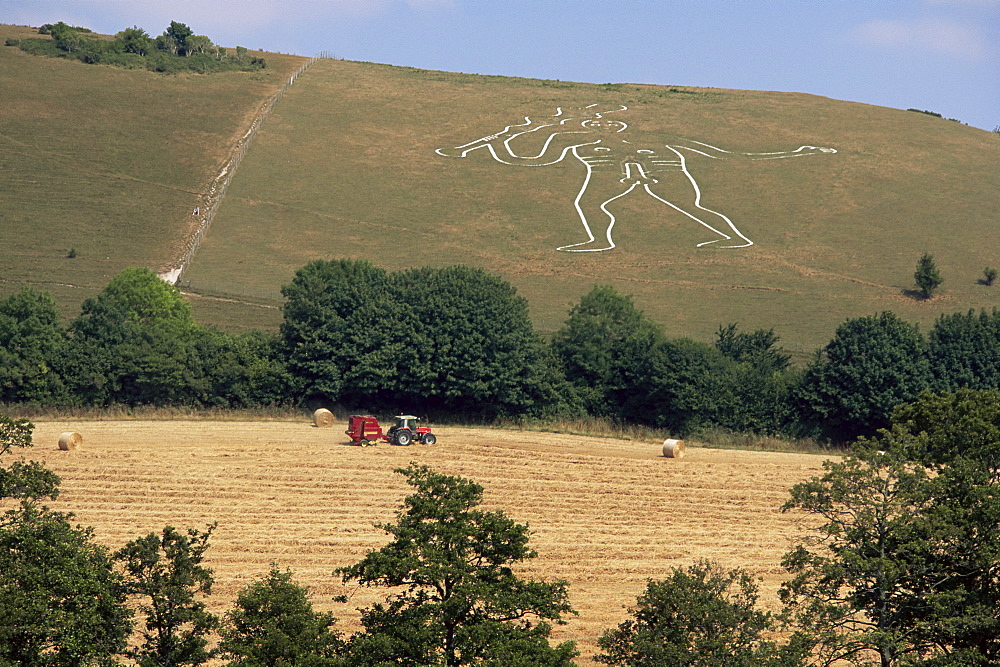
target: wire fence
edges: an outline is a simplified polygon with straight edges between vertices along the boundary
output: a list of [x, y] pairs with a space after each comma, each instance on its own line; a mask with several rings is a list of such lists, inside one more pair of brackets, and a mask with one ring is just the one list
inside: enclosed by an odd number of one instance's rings
[[318, 56], [311, 58], [295, 71], [272, 98], [265, 103], [247, 131], [236, 144], [223, 168], [213, 181], [204, 199], [204, 205], [195, 210], [195, 214], [201, 219], [196, 232], [187, 239], [185, 250], [176, 268], [167, 274], [173, 278], [172, 283], [179, 284], [182, 277], [187, 270], [207, 232], [239, 165], [260, 128], [267, 119], [277, 103], [300, 75], [317, 61], [323, 59], [333, 59], [331, 52], [321, 52]]

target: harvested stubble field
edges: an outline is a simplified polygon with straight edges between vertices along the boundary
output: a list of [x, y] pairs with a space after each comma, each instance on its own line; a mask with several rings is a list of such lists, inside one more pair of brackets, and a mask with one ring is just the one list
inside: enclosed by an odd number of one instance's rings
[[[229, 608], [236, 593], [273, 563], [292, 569], [298, 582], [310, 586], [316, 608], [336, 612], [341, 631], [357, 629], [357, 610], [383, 593], [345, 586], [331, 573], [388, 541], [374, 523], [391, 522], [409, 488], [394, 469], [415, 461], [440, 472], [465, 476], [485, 485], [485, 507], [501, 510], [533, 530], [531, 544], [540, 555], [522, 568], [526, 577], [568, 580], [572, 604], [579, 613], [555, 631], [555, 640], [575, 639], [581, 652], [580, 665], [591, 665], [598, 635], [621, 621], [649, 578], [661, 578], [674, 566], [685, 566], [700, 558], [713, 558], [728, 567], [741, 566], [761, 576], [761, 602], [773, 606], [782, 579], [781, 557], [808, 526], [805, 516], [778, 511], [792, 485], [822, 471], [823, 456], [689, 447], [684, 459], [663, 458], [660, 444], [544, 433], [440, 427], [436, 446], [353, 448], [339, 420], [332, 429], [316, 428], [305, 417], [300, 421], [38, 421], [29, 457], [43, 462], [62, 477], [62, 494], [50, 506], [75, 513], [79, 524], [94, 526], [98, 540], [112, 548], [169, 524], [181, 529], [219, 523], [206, 559], [217, 577], [211, 607], [220, 612]], [[58, 451], [58, 437], [65, 431], [80, 431], [84, 443], [74, 451]], [[349, 605], [333, 603], [332, 595], [348, 593]]]

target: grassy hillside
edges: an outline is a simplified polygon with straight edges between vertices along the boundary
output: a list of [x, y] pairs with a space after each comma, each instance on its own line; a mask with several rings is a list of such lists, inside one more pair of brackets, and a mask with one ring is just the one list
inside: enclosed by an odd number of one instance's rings
[[[1000, 305], [1000, 288], [977, 284], [985, 266], [1000, 266], [995, 236], [1000, 188], [1000, 136], [932, 116], [799, 94], [611, 84], [597, 85], [443, 73], [354, 62], [320, 60], [289, 89], [253, 142], [182, 285], [192, 293], [198, 320], [230, 327], [278, 325], [281, 288], [301, 265], [315, 258], [365, 257], [391, 270], [420, 265], [471, 264], [505, 276], [527, 297], [538, 329], [550, 333], [561, 324], [570, 305], [595, 283], [609, 283], [627, 293], [671, 334], [709, 340], [719, 325], [738, 320], [743, 327], [775, 327], [787, 348], [801, 356], [827, 341], [843, 319], [890, 309], [909, 320], [930, 324], [938, 314]], [[6, 204], [0, 231], [0, 291], [31, 279], [58, 293], [60, 282], [96, 287], [126, 264], [160, 265], [171, 257], [195, 204], [258, 105], [296, 62], [268, 54], [270, 69], [264, 74], [169, 77], [38, 59], [0, 47], [0, 85], [13, 85], [19, 103], [0, 110], [0, 140], [5, 146], [0, 194]], [[688, 166], [702, 192], [701, 205], [727, 215], [756, 245], [737, 249], [695, 246], [717, 236], [640, 190], [614, 201], [614, 251], [570, 254], [555, 248], [586, 240], [572, 203], [587, 173], [574, 159], [539, 168], [499, 164], [481, 149], [462, 159], [440, 156], [435, 149], [461, 145], [524, 119], [591, 104], [629, 107], [615, 115], [630, 126], [621, 136], [636, 145], [661, 147], [681, 136], [739, 153], [793, 150], [802, 145], [835, 147], [837, 153], [772, 160], [711, 160], [687, 151]], [[923, 252], [932, 252], [945, 280], [939, 297], [925, 303], [911, 296], [915, 263]], [[693, 189], [678, 171], [663, 181], [679, 201], [693, 199]]]
[[162, 269], [175, 260], [194, 221], [191, 213], [255, 112], [304, 58], [268, 55], [269, 69], [261, 73], [167, 76], [29, 55], [3, 43], [9, 38], [37, 36], [31, 28], [0, 25], [0, 90], [4, 90], [0, 119], [0, 297], [30, 283], [55, 295], [67, 316], [76, 315], [81, 300], [98, 292], [111, 277], [130, 264]]
[[[635, 296], [638, 304], [672, 334], [709, 339], [719, 324], [737, 320], [745, 327], [775, 327], [790, 349], [804, 352], [826, 341], [844, 318], [891, 309], [908, 319], [928, 323], [939, 313], [1000, 305], [1000, 290], [976, 283], [986, 265], [1000, 265], [1000, 252], [994, 242], [1000, 196], [1000, 136], [927, 115], [797, 94], [624, 85], [595, 85], [451, 74], [349, 62], [321, 61], [284, 98], [254, 143], [187, 278], [197, 290], [278, 300], [276, 289], [311, 258], [365, 257], [391, 269], [417, 265], [472, 264], [505, 275], [529, 299], [537, 326], [548, 332], [560, 326], [571, 303], [595, 283], [609, 283]], [[659, 145], [672, 136], [690, 137], [731, 151], [762, 152], [793, 149], [803, 144], [834, 147], [838, 153], [768, 161], [728, 161], [688, 158], [703, 193], [703, 205], [727, 214], [757, 245], [741, 249], [696, 248], [710, 237], [696, 223], [638, 192], [616, 201], [615, 251], [590, 253], [559, 253], [558, 246], [585, 240], [572, 203], [586, 173], [578, 162], [531, 168], [498, 164], [482, 149], [463, 159], [441, 157], [434, 149], [460, 145], [533, 115], [551, 115], [557, 106], [627, 105], [628, 137], [638, 145]], [[925, 250], [933, 253], [945, 278], [942, 296], [927, 303], [910, 297], [916, 260]]]

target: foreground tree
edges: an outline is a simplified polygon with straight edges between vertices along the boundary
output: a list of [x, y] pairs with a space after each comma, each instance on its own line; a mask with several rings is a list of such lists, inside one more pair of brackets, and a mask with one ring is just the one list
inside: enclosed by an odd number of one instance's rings
[[637, 606], [628, 610], [633, 618], [606, 632], [597, 642], [604, 652], [595, 658], [598, 662], [623, 667], [791, 667], [804, 664], [802, 650], [795, 642], [782, 646], [763, 639], [763, 634], [775, 629], [778, 621], [772, 614], [756, 609], [757, 587], [750, 574], [739, 569], [728, 571], [709, 561], [702, 561], [685, 569], [675, 568], [668, 579], [648, 582], [646, 590], [637, 600]]
[[783, 511], [798, 509], [817, 516], [822, 522], [815, 534], [784, 556], [783, 565], [793, 577], [781, 589], [781, 599], [793, 612], [804, 635], [810, 637], [821, 664], [832, 664], [841, 659], [860, 665], [873, 658], [883, 667], [899, 665], [903, 659], [922, 657], [929, 648], [915, 636], [914, 624], [926, 602], [914, 593], [914, 572], [908, 559], [914, 550], [923, 551], [922, 515], [929, 502], [926, 470], [902, 460], [884, 456], [870, 449], [839, 462], [825, 461], [826, 474], [794, 486]]
[[552, 666], [569, 665], [576, 652], [571, 641], [552, 648], [548, 643], [549, 621], [560, 622], [561, 616], [572, 611], [567, 599], [567, 583], [521, 580], [510, 567], [536, 555], [528, 546], [528, 527], [511, 520], [499, 511], [480, 511], [483, 488], [470, 480], [436, 473], [425, 466], [412, 465], [398, 470], [417, 491], [406, 498], [395, 523], [381, 526], [394, 540], [354, 565], [336, 570], [346, 582], [400, 589], [386, 600], [361, 611], [365, 632], [352, 637], [348, 648], [350, 665], [402, 664], [407, 665], [543, 665]]
[[795, 610], [802, 628], [816, 643], [821, 658], [859, 661], [873, 656], [883, 667], [908, 664], [969, 666], [999, 664], [1000, 655], [1000, 392], [963, 390], [953, 395], [927, 395], [894, 411], [892, 428], [856, 445], [852, 456], [827, 465], [827, 474], [795, 486], [785, 509], [802, 509], [823, 519], [815, 535], [786, 556], [785, 565], [794, 578], [783, 587], [782, 596]]
[[[38, 500], [46, 497], [54, 499], [58, 496], [60, 479], [56, 474], [35, 461], [25, 462], [23, 458], [6, 467], [0, 466], [0, 499], [13, 498]], [[4, 462], [4, 458], [15, 448], [26, 448], [32, 446], [32, 433], [34, 426], [26, 419], [13, 419], [0, 413], [0, 463]]]
[[210, 594], [213, 581], [211, 570], [200, 565], [208, 545], [214, 525], [203, 531], [190, 529], [184, 534], [167, 525], [160, 535], [152, 533], [127, 543], [115, 556], [125, 571], [127, 591], [136, 598], [144, 623], [141, 631], [142, 645], [129, 652], [141, 667], [171, 667], [202, 664], [211, 657], [206, 637], [218, 624], [217, 618], [207, 611], [205, 603], [197, 596]]
[[26, 667], [75, 667], [81, 665], [108, 667], [118, 664], [115, 657], [123, 651], [131, 631], [130, 612], [125, 604], [121, 577], [113, 570], [111, 557], [107, 550], [94, 542], [92, 530], [71, 525], [71, 516], [39, 507], [26, 500], [19, 509], [7, 512], [0, 525], [0, 665]]
[[960, 390], [954, 394], [924, 395], [917, 401], [896, 409], [893, 420], [896, 429], [907, 436], [897, 455], [927, 466], [933, 475], [932, 502], [925, 512], [927, 523], [936, 530], [926, 538], [926, 549], [913, 555], [916, 563], [926, 568], [923, 590], [927, 608], [917, 629], [925, 641], [936, 646], [941, 656], [932, 664], [977, 665], [1000, 664], [1000, 391]]
[[309, 599], [308, 590], [294, 583], [291, 571], [281, 571], [273, 565], [268, 574], [250, 585], [238, 594], [234, 608], [226, 614], [221, 631], [220, 651], [224, 657], [230, 658], [229, 667], [268, 667], [272, 666], [319, 667], [336, 667], [343, 664], [339, 656], [343, 643], [338, 634], [330, 629], [336, 620], [331, 614], [315, 612]]

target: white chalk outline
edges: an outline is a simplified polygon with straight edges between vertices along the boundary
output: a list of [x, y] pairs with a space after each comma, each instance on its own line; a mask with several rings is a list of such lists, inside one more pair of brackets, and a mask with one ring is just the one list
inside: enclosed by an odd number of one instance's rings
[[[832, 148], [804, 145], [790, 151], [739, 153], [722, 149], [700, 141], [685, 139], [662, 146], [676, 155], [676, 159], [655, 159], [656, 151], [649, 149], [628, 150], [638, 156], [647, 157], [652, 168], [650, 174], [638, 159], [618, 158], [613, 149], [605, 145], [605, 139], [572, 143], [562, 148], [555, 159], [546, 158], [555, 141], [577, 134], [590, 134], [613, 127], [616, 134], [625, 131], [627, 124], [616, 119], [601, 124], [605, 114], [626, 111], [628, 107], [622, 104], [616, 109], [595, 111], [596, 103], [582, 108], [583, 116], [570, 114], [560, 105], [554, 115], [546, 117], [546, 122], [534, 121], [526, 115], [523, 123], [511, 124], [498, 132], [449, 149], [437, 148], [434, 153], [447, 157], [466, 157], [473, 151], [486, 147], [496, 162], [517, 166], [547, 166], [560, 162], [570, 154], [586, 168], [586, 175], [573, 203], [588, 240], [558, 247], [557, 250], [569, 252], [602, 252], [616, 248], [611, 234], [618, 220], [608, 207], [612, 202], [629, 194], [640, 186], [650, 196], [698, 223], [720, 237], [696, 245], [700, 247], [724, 241], [735, 241], [734, 245], [716, 246], [729, 249], [750, 247], [755, 243], [741, 232], [727, 215], [702, 205], [702, 191], [687, 166], [687, 159], [682, 150], [712, 159], [729, 159], [770, 160], [838, 152]], [[580, 248], [596, 242], [591, 225], [581, 203], [591, 183], [595, 165], [605, 167], [616, 163], [620, 164], [620, 183], [629, 187], [616, 195], [601, 202], [599, 208], [607, 217], [604, 247]], [[660, 182], [651, 175], [657, 170], [682, 172], [692, 186], [694, 194], [693, 207], [722, 219], [732, 234], [722, 231], [693, 213], [657, 194], [649, 186]], [[551, 131], [536, 155], [520, 155], [510, 146], [513, 140], [547, 129]], [[579, 148], [593, 146], [594, 156], [581, 156]], [[558, 129], [580, 122], [581, 129]], [[623, 138], [619, 143], [631, 145]], [[498, 154], [497, 142], [502, 148]], [[597, 153], [608, 153], [599, 157]]]

